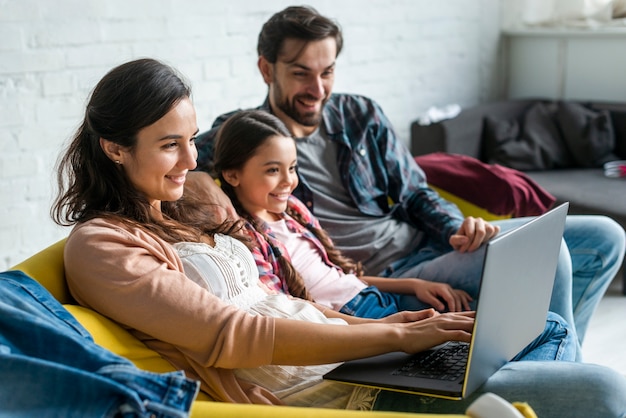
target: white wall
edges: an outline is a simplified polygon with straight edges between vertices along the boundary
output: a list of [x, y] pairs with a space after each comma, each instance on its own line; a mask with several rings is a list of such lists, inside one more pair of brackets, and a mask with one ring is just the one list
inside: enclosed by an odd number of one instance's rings
[[[88, 92], [108, 69], [130, 59], [147, 56], [163, 60], [178, 68], [192, 82], [200, 129], [208, 129], [215, 116], [234, 108], [256, 106], [263, 100], [266, 91], [256, 68], [256, 38], [263, 22], [275, 12], [292, 3], [280, 0], [106, 0], [2, 0], [0, 10], [0, 269], [5, 269], [66, 235], [69, 231], [53, 224], [49, 216], [49, 208], [56, 188], [53, 168], [58, 154], [81, 120]], [[336, 91], [357, 92], [371, 96], [382, 105], [401, 137], [408, 141], [409, 123], [429, 107], [454, 103], [469, 105], [491, 98], [498, 93], [496, 62], [499, 34], [500, 0], [310, 0], [310, 4], [323, 13], [338, 20], [344, 29], [345, 49], [338, 61]]]

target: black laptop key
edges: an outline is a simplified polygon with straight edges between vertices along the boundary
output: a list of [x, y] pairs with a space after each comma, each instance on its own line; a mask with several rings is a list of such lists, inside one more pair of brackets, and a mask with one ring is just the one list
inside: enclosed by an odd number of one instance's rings
[[448, 342], [447, 344], [434, 350], [428, 350], [414, 355], [400, 368], [391, 373], [395, 375], [455, 381], [464, 373], [466, 367], [468, 355], [469, 344], [461, 342]]

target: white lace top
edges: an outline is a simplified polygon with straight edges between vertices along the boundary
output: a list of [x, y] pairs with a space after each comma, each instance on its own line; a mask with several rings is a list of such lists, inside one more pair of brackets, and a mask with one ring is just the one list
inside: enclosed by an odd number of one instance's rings
[[[266, 316], [297, 319], [311, 322], [345, 324], [344, 320], [327, 318], [307, 301], [292, 298], [282, 293], [272, 293], [258, 280], [258, 271], [251, 253], [243, 243], [229, 236], [216, 234], [214, 247], [207, 244], [186, 242], [174, 244], [174, 247], [182, 260], [186, 276], [227, 303], [234, 305], [252, 314]], [[271, 390], [288, 405], [346, 408], [355, 388], [347, 385], [323, 381], [322, 375], [337, 366], [332, 364], [316, 366], [267, 366], [251, 369], [239, 369], [235, 371], [238, 376]]]

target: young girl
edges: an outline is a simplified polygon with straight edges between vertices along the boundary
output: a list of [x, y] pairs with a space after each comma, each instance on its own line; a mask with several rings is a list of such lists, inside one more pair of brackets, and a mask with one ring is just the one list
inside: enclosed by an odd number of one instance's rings
[[256, 245], [253, 251], [262, 281], [270, 288], [309, 300], [347, 314], [369, 318], [381, 318], [393, 313], [405, 310], [418, 310], [432, 306], [438, 310], [460, 311], [469, 309], [472, 299], [465, 291], [453, 289], [450, 285], [413, 278], [394, 279], [365, 276], [359, 264], [341, 255], [317, 220], [304, 204], [291, 194], [298, 184], [296, 148], [293, 138], [280, 120], [272, 115], [261, 111], [252, 110], [239, 112], [221, 126], [215, 146], [215, 167], [225, 192], [230, 197], [239, 213], [247, 222], [248, 230]]

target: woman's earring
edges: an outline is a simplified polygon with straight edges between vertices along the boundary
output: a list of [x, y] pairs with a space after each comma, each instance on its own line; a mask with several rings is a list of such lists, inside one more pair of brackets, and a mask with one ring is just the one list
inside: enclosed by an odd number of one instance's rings
[[115, 160], [115, 164], [120, 165], [121, 165], [121, 161], [119, 160]]

